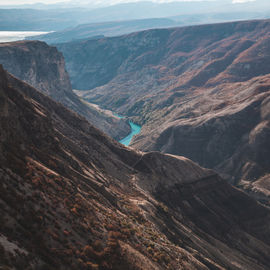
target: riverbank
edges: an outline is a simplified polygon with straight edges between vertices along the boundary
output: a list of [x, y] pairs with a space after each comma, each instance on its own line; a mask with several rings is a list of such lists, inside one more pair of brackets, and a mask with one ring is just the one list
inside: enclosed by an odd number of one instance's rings
[[[101, 108], [99, 105], [92, 103], [89, 102], [80, 97], [79, 92], [78, 90], [73, 90], [75, 94], [77, 94], [84, 103], [89, 106], [93, 108], [98, 111], [103, 113], [110, 117], [116, 117], [114, 118], [124, 119], [125, 117], [109, 110]], [[120, 143], [126, 146], [129, 146], [133, 137], [138, 134], [140, 133], [142, 127], [140, 125], [136, 124], [131, 121], [129, 121], [130, 128], [131, 130], [129, 134], [125, 137], [123, 139], [119, 140]]]

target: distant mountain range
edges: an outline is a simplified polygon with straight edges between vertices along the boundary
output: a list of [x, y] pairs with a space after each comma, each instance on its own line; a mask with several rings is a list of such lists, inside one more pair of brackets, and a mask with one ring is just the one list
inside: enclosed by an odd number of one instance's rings
[[49, 44], [63, 43], [66, 42], [78, 40], [88, 39], [91, 37], [95, 38], [99, 38], [102, 36], [116, 36], [142, 30], [157, 28], [162, 28], [171, 27], [177, 25], [176, 21], [164, 18], [159, 19], [148, 19], [125, 21], [106, 22], [100, 23], [95, 23], [79, 25], [79, 26], [60, 31], [38, 36], [33, 37], [29, 37], [26, 39], [37, 39], [45, 42]]
[[242, 12], [231, 12], [229, 13], [216, 13], [198, 14], [174, 16], [169, 18], [147, 19], [124, 21], [118, 21], [97, 23], [85, 24], [80, 25], [63, 30], [32, 37], [28, 37], [25, 39], [34, 40], [39, 40], [44, 41], [49, 44], [53, 44], [62, 43], [79, 40], [86, 40], [90, 38], [98, 39], [104, 36], [109, 37], [122, 35], [143, 30], [163, 28], [188, 25], [192, 25], [212, 23], [231, 21], [249, 19], [255, 19], [266, 18], [268, 17], [267, 12], [263, 13], [249, 12], [244, 13]]
[[[269, 17], [270, 6], [267, 0], [234, 4], [229, 0], [225, 1], [207, 1], [185, 2], [174, 2], [161, 4], [150, 2], [144, 2], [120, 4], [107, 7], [92, 9], [88, 7], [78, 7], [66, 8], [62, 6], [57, 6], [51, 9], [35, 9], [22, 6], [16, 9], [0, 9], [0, 30], [15, 31], [15, 30], [28, 31], [56, 31], [65, 29], [69, 27], [74, 27], [80, 24], [101, 22], [122, 21], [152, 18], [160, 18], [190, 15], [187, 19], [189, 23], [193, 21], [196, 23], [204, 22], [203, 23], [219, 21], [224, 21], [223, 15], [217, 14], [238, 13], [238, 18], [246, 19], [263, 18]], [[192, 16], [198, 17], [202, 16], [206, 16], [203, 20], [195, 17], [192, 21]], [[207, 22], [207, 13], [211, 18]], [[226, 14], [225, 18], [226, 20], [230, 17]], [[234, 15], [231, 19], [237, 19]], [[178, 20], [183, 21], [183, 17]], [[216, 14], [217, 18], [212, 14]]]

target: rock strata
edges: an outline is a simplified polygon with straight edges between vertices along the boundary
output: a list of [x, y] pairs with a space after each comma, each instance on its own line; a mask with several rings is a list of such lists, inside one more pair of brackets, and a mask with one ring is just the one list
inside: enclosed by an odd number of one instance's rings
[[270, 238], [270, 211], [247, 195], [231, 186], [213, 171], [203, 168], [186, 158], [155, 152], [145, 153], [127, 148], [108, 137], [90, 124], [83, 118], [6, 72], [0, 67], [0, 218], [0, 267], [7, 269], [98, 269], [110, 270], [115, 269], [128, 270], [172, 269], [199, 270], [225, 269], [240, 270], [269, 270]]

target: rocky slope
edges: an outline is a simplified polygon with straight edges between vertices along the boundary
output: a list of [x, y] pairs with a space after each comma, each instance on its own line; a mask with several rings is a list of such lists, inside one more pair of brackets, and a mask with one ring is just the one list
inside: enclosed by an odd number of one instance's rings
[[92, 126], [85, 120], [36, 90], [7, 73], [0, 67], [0, 189], [0, 250], [0, 266], [5, 269], [131, 269], [135, 270], [144, 269], [198, 269], [269, 270], [270, 238], [270, 211], [242, 192], [232, 187], [214, 172], [203, 168], [183, 157], [162, 154], [157, 152], [145, 153], [126, 148], [108, 137]]
[[52, 98], [85, 117], [93, 124], [111, 136], [117, 139], [125, 137], [130, 131], [129, 125], [123, 121], [111, 116], [106, 115], [92, 107], [86, 105], [73, 93], [68, 75], [65, 69], [65, 63], [62, 54], [58, 52], [56, 48], [48, 46], [46, 43], [37, 41], [19, 41], [21, 42], [5, 43], [0, 43], [0, 62], [4, 67], [7, 70], [18, 78], [30, 84], [44, 93], [52, 97]]
[[[59, 48], [65, 56], [73, 85], [79, 89], [89, 91], [78, 91], [79, 95], [100, 105], [130, 116], [134, 121], [144, 124], [140, 135], [135, 138], [132, 146], [149, 151], [154, 150], [187, 156], [205, 167], [214, 168], [235, 185], [240, 182], [257, 180], [269, 173], [270, 163], [269, 130], [270, 56], [269, 52], [270, 36], [270, 20], [263, 20], [196, 26], [179, 28], [145, 31], [119, 37], [60, 45]], [[83, 71], [78, 74], [77, 69]]]

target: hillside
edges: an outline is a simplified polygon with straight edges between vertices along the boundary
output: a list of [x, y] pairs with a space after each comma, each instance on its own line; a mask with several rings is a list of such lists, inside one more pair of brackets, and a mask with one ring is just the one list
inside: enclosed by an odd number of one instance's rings
[[204, 169], [184, 157], [165, 155], [157, 152], [145, 153], [126, 148], [100, 132], [85, 120], [4, 71], [1, 66], [0, 71], [0, 165], [0, 206], [0, 250], [0, 266], [5, 269], [134, 269], [186, 269], [208, 270], [212, 269], [253, 270], [269, 270], [270, 238], [270, 211], [239, 190], [232, 187], [211, 170]]
[[[270, 167], [269, 152], [269, 122], [270, 56], [269, 52], [270, 36], [270, 20], [248, 21], [156, 30], [144, 31], [118, 37], [58, 45], [59, 50], [63, 52], [74, 88], [83, 90], [76, 92], [85, 99], [130, 117], [136, 122], [143, 124], [142, 132], [133, 141], [133, 147], [146, 151], [158, 151], [185, 156], [205, 167], [214, 168], [233, 184], [247, 184], [267, 176]], [[269, 202], [269, 188], [267, 184], [259, 191], [262, 202]]]
[[124, 121], [112, 116], [107, 115], [84, 103], [73, 93], [68, 75], [65, 69], [65, 62], [61, 53], [54, 47], [50, 47], [46, 43], [37, 41], [18, 41], [20, 42], [4, 43], [0, 43], [0, 62], [4, 67], [7, 70], [18, 78], [28, 83], [44, 93], [50, 96], [55, 100], [63, 104], [74, 111], [80, 114], [93, 124], [114, 138], [119, 139], [125, 137], [130, 131], [129, 125]]

